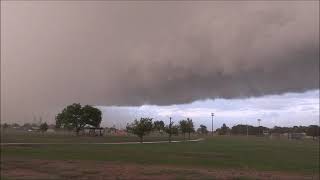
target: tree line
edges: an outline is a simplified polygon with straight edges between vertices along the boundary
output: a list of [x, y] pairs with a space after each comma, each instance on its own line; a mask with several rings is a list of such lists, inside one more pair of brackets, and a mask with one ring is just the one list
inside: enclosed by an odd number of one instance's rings
[[[140, 138], [140, 142], [143, 142], [143, 137], [155, 130], [161, 132], [166, 132], [168, 135], [168, 139], [170, 143], [171, 141], [172, 135], [178, 135], [180, 131], [184, 137], [184, 141], [186, 138], [186, 134], [188, 134], [188, 139], [190, 140], [191, 133], [195, 133], [194, 124], [192, 120], [193, 119], [188, 118], [184, 120], [179, 121], [179, 125], [174, 125], [174, 122], [170, 122], [167, 126], [163, 121], [156, 121], [152, 122], [153, 118], [145, 117], [147, 118], [140, 118], [140, 120], [133, 120], [135, 121], [129, 124], [129, 122], [126, 127], [127, 132], [130, 133], [134, 134]], [[206, 127], [203, 125], [200, 126], [205, 129], [206, 133], [207, 133]]]
[[49, 128], [49, 126], [54, 127], [56, 126], [52, 124], [50, 125], [45, 122], [40, 122], [42, 123], [25, 123], [22, 125], [17, 124], [19, 123], [8, 124], [10, 123], [5, 123], [1, 124], [1, 128], [4, 129], [9, 129], [7, 128], [14, 129], [25, 130], [29, 130], [34, 128], [37, 127], [39, 131], [44, 132], [48, 130]]
[[258, 136], [263, 134], [263, 132], [274, 133], [284, 134], [285, 133], [306, 133], [307, 136], [311, 136], [314, 138], [318, 136], [320, 136], [320, 126], [314, 125], [307, 126], [303, 126], [283, 127], [275, 126], [271, 128], [260, 126], [257, 127], [249, 125], [241, 125], [243, 124], [236, 125], [230, 128], [224, 124], [223, 124], [221, 128], [216, 129], [216, 133], [220, 135], [225, 135], [229, 134], [236, 135], [256, 135]]

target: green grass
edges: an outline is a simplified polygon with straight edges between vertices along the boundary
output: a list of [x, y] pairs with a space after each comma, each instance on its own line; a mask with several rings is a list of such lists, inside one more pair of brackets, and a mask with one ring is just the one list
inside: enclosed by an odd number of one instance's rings
[[[78, 136], [72, 135], [54, 134], [50, 134], [48, 133], [42, 134], [38, 132], [13, 132], [15, 133], [9, 132], [11, 133], [2, 133], [1, 138], [1, 142], [4, 143], [96, 143], [119, 142], [139, 142], [140, 140], [138, 137], [134, 136], [98, 136], [94, 137], [90, 136]], [[162, 135], [164, 136], [148, 136], [144, 137], [144, 141], [165, 141], [169, 140], [167, 135]], [[183, 137], [179, 136], [174, 136], [173, 135], [172, 140], [183, 140]]]
[[[65, 160], [87, 160], [106, 161], [125, 162], [142, 164], [173, 165], [185, 167], [229, 168], [238, 169], [253, 169], [267, 171], [274, 171], [293, 172], [311, 174], [315, 172], [318, 173], [319, 165], [319, 144], [314, 141], [301, 141], [273, 140], [253, 137], [248, 139], [244, 137], [213, 137], [201, 142], [193, 142], [162, 144], [142, 144], [120, 145], [36, 145], [4, 146], [1, 147], [3, 157], [14, 158], [31, 158], [42, 159]], [[118, 140], [124, 140], [119, 137], [112, 137]], [[78, 138], [77, 142], [81, 141]]]

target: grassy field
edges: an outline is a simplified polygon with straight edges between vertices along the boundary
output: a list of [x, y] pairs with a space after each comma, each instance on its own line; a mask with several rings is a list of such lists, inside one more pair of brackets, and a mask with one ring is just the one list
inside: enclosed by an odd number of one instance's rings
[[[10, 133], [3, 133], [1, 137], [2, 143], [106, 143], [111, 142], [109, 143], [116, 142], [139, 142], [140, 140], [138, 137], [134, 136], [98, 136], [94, 137], [90, 136], [77, 136], [73, 135], [53, 134], [43, 134], [36, 132], [24, 132], [16, 133], [18, 132]], [[164, 136], [148, 136], [144, 137], [144, 141], [165, 141], [169, 140], [167, 135], [162, 135]], [[172, 140], [183, 140], [183, 136], [172, 136]]]
[[[16, 162], [16, 166], [31, 160], [54, 162], [65, 162], [63, 161], [81, 162], [114, 163], [120, 165], [129, 164], [133, 164], [137, 166], [147, 167], [160, 166], [165, 175], [170, 174], [170, 170], [176, 173], [171, 174], [178, 174], [179, 170], [165, 169], [169, 167], [189, 169], [214, 169], [223, 171], [228, 170], [272, 172], [277, 172], [291, 174], [297, 174], [312, 178], [313, 174], [319, 175], [319, 142], [308, 140], [304, 141], [272, 140], [264, 138], [252, 137], [234, 137], [230, 136], [226, 137], [216, 137], [209, 137], [200, 142], [189, 142], [165, 144], [142, 144], [120, 145], [19, 145], [1, 146], [2, 168], [6, 169], [6, 163], [11, 166]], [[4, 136], [3, 142], [101, 142], [134, 141], [138, 139], [131, 137], [104, 137], [98, 138], [90, 137], [50, 136], [36, 137], [33, 135], [21, 137], [21, 135], [16, 135], [11, 137]], [[147, 137], [146, 140], [165, 140], [167, 137]], [[194, 177], [206, 177], [206, 175], [202, 176], [198, 175]], [[150, 176], [156, 175], [151, 172]], [[148, 177], [148, 173], [143, 175]], [[192, 172], [187, 178], [192, 176]], [[175, 137], [178, 139], [183, 137]]]

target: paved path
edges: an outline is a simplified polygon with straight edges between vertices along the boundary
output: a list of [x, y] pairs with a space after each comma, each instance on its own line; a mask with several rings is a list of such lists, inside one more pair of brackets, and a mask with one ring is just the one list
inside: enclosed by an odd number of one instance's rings
[[[142, 144], [139, 142], [114, 142], [112, 143], [1, 143], [1, 146], [8, 145], [92, 145], [113, 145], [130, 144]], [[166, 143], [170, 143], [167, 141], [150, 141], [148, 142], [143, 142], [143, 144], [153, 144]], [[200, 139], [190, 140], [185, 140], [188, 142], [196, 142], [204, 140], [203, 138], [198, 138]], [[184, 142], [186, 141], [171, 141], [171, 143], [177, 143]]]

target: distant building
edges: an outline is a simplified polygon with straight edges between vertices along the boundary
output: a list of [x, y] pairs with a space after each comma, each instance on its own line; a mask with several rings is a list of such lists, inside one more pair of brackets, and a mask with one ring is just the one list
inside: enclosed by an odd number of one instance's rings
[[103, 128], [91, 127], [86, 127], [85, 129], [84, 127], [83, 133], [84, 135], [97, 136], [102, 136], [104, 134], [104, 130]]
[[124, 130], [120, 130], [113, 127], [109, 128], [105, 128], [104, 133], [104, 135], [109, 135], [120, 136], [124, 136], [128, 135], [126, 131]]
[[106, 127], [104, 133], [105, 131], [105, 135], [111, 135], [116, 134], [117, 130], [115, 127], [111, 127], [111, 128]]
[[263, 135], [265, 136], [269, 136], [269, 131], [267, 130], [263, 130]]
[[36, 126], [32, 126], [32, 127], [27, 130], [30, 132], [35, 131], [37, 131], [35, 132], [40, 131], [40, 127]]

